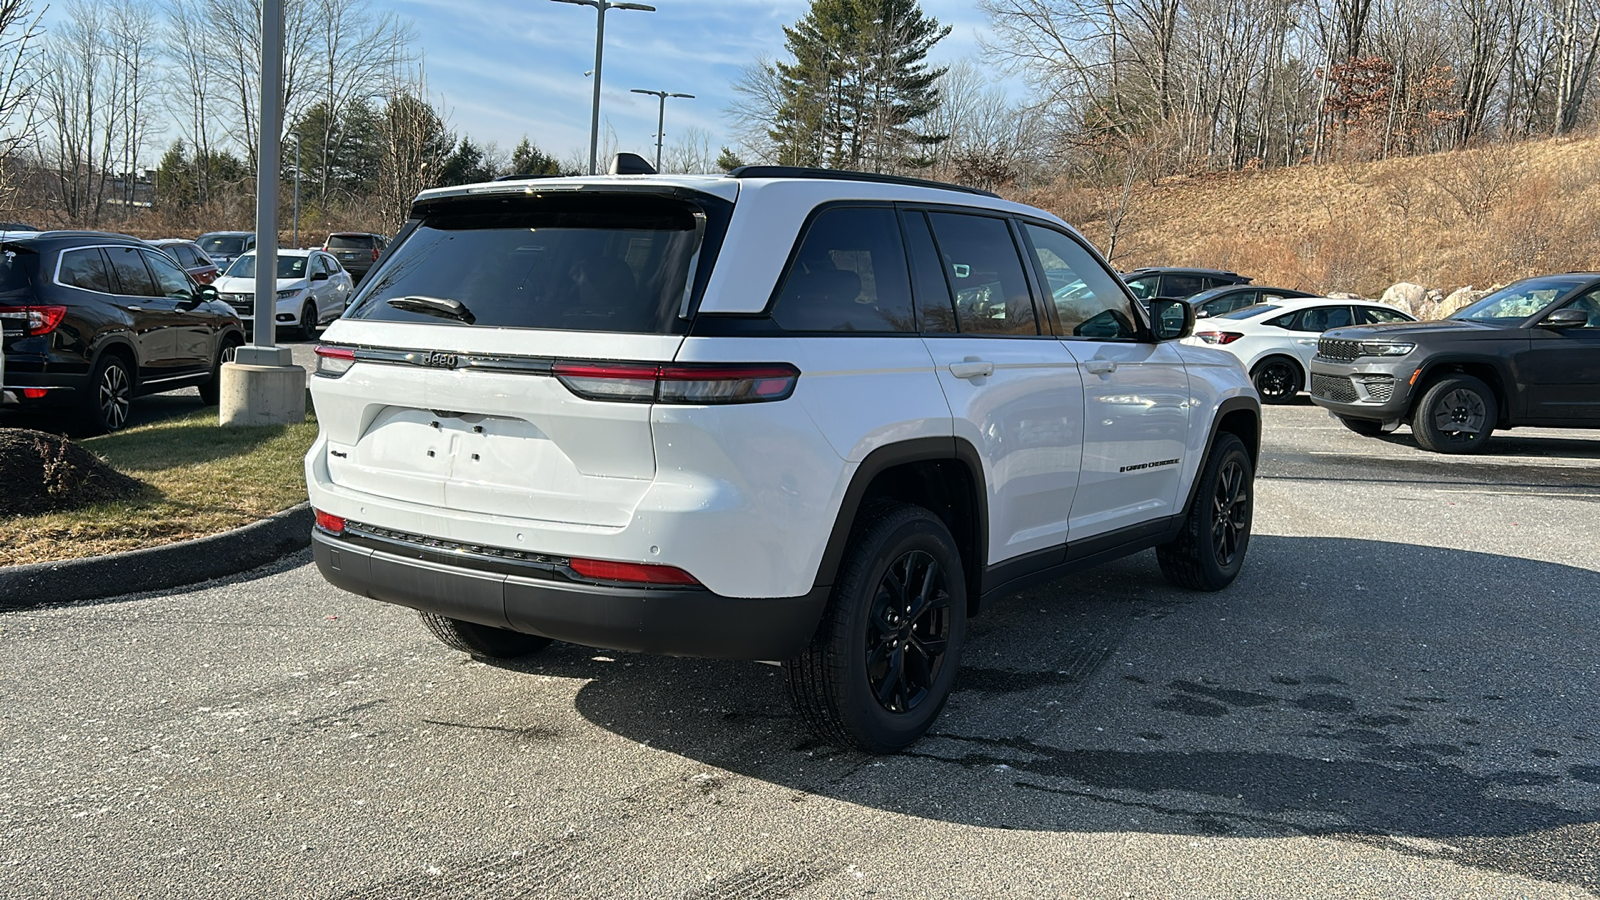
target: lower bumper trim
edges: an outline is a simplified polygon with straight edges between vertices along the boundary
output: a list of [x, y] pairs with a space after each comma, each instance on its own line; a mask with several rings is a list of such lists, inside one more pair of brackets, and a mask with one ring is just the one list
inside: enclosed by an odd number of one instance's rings
[[820, 587], [801, 597], [749, 599], [725, 597], [704, 589], [633, 588], [553, 582], [405, 557], [353, 544], [314, 530], [312, 540], [315, 562], [326, 579], [339, 588], [370, 598], [467, 621], [605, 649], [685, 656], [758, 660], [785, 660], [798, 654], [808, 644], [826, 606], [829, 590]]

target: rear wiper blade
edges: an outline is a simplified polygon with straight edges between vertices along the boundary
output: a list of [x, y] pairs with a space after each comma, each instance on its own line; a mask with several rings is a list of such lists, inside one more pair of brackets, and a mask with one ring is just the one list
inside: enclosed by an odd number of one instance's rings
[[453, 299], [424, 296], [417, 295], [394, 298], [385, 301], [388, 305], [404, 311], [458, 320], [470, 325], [475, 323], [475, 317], [465, 304]]

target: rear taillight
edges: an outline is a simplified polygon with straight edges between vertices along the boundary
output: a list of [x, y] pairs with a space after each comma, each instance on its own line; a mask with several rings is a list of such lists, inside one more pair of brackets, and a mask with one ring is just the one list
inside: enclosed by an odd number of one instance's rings
[[372, 258], [375, 262], [379, 258], [380, 252], [377, 248], [372, 248]]
[[575, 558], [570, 560], [569, 565], [573, 572], [584, 578], [601, 581], [688, 586], [701, 584], [693, 576], [678, 568], [664, 565], [605, 561]]
[[317, 368], [315, 374], [319, 376], [334, 378], [341, 376], [351, 368], [355, 360], [355, 352], [354, 348], [329, 345], [319, 345], [314, 351], [317, 358]]
[[315, 524], [318, 529], [332, 535], [341, 535], [347, 523], [344, 518], [319, 510], [315, 510]]
[[552, 373], [571, 391], [584, 399], [629, 402], [655, 402], [688, 405], [707, 405], [767, 402], [787, 399], [793, 392], [801, 372], [790, 364], [664, 364], [556, 362]]
[[65, 316], [66, 307], [54, 305], [31, 305], [27, 306], [0, 306], [0, 318], [7, 318], [22, 322], [25, 335], [29, 337], [47, 334], [54, 330]]
[[1219, 344], [1224, 345], [1229, 344], [1243, 337], [1243, 333], [1206, 331], [1197, 333], [1195, 336], [1207, 344]]

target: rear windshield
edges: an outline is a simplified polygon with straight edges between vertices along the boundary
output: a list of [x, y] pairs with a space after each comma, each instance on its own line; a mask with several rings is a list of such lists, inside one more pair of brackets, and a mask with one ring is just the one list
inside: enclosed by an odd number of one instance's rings
[[31, 286], [31, 270], [37, 267], [37, 254], [30, 250], [25, 250], [6, 246], [0, 256], [0, 293], [25, 290]]
[[[300, 279], [305, 277], [308, 258], [304, 256], [278, 256], [277, 262], [277, 279]], [[256, 273], [256, 255], [247, 255], [238, 258], [231, 264], [225, 273], [227, 277], [242, 278], [253, 278]]]
[[237, 256], [245, 251], [245, 237], [235, 235], [219, 235], [217, 236], [202, 236], [198, 242], [202, 249], [209, 255], [228, 256]]
[[[347, 318], [515, 328], [573, 330], [624, 333], [680, 333], [690, 312], [691, 269], [705, 270], [696, 258], [708, 220], [699, 207], [684, 200], [648, 195], [596, 195], [590, 194], [463, 201], [427, 212], [368, 284]], [[465, 314], [429, 314], [443, 300], [460, 304]]]
[[370, 235], [330, 235], [325, 245], [326, 249], [372, 249], [375, 245], [373, 239]]

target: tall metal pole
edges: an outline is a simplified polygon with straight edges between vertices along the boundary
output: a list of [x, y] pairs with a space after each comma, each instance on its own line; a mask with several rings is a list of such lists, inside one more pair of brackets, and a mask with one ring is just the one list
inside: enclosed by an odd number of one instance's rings
[[601, 86], [605, 16], [609, 4], [596, 2], [597, 20], [592, 108], [589, 172], [590, 176], [598, 174], [597, 163], [599, 122], [600, 118]]
[[662, 146], [664, 139], [664, 115], [665, 99], [670, 98], [695, 99], [694, 95], [683, 93], [672, 93], [662, 90], [630, 89], [634, 93], [654, 96], [659, 99], [657, 140], [657, 149], [655, 167], [658, 173], [661, 169]]
[[282, 75], [284, 36], [283, 0], [262, 0], [261, 90], [259, 110], [256, 240], [256, 265], [253, 342], [256, 347], [270, 348], [275, 346], [275, 319], [278, 234], [278, 187], [281, 131]]
[[299, 219], [301, 164], [301, 142], [300, 137], [297, 133], [292, 135], [295, 142], [294, 204], [293, 209], [293, 242], [295, 249], [300, 246], [298, 231], [299, 225]]

